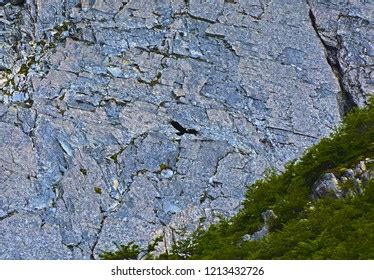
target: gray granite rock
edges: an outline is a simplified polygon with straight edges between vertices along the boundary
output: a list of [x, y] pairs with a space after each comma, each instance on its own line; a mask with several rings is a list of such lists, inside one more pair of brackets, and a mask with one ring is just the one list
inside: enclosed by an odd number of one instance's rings
[[339, 183], [337, 179], [333, 173], [327, 173], [318, 181], [317, 181], [313, 187], [313, 196], [315, 199], [323, 197], [328, 197], [341, 198], [342, 196], [342, 192], [339, 186]]
[[272, 167], [281, 172], [285, 163], [297, 157], [338, 125], [344, 112], [352, 106], [363, 105], [373, 90], [372, 66], [373, 62], [372, 14], [374, 9], [370, 1], [352, 1], [347, 4], [340, 1], [300, 0], [200, 1], [196, 0], [126, 1], [47, 0], [31, 1], [0, 1], [0, 259], [95, 259], [104, 250], [114, 249], [116, 244], [133, 241], [143, 246], [160, 235], [165, 239], [159, 251], [198, 228], [235, 214], [240, 208], [246, 186], [262, 176], [266, 168]]
[[313, 188], [313, 192], [312, 199], [318, 199], [323, 197], [344, 198], [350, 196], [354, 196], [358, 195], [362, 193], [366, 187], [367, 183], [373, 178], [373, 168], [365, 166], [368, 162], [369, 164], [372, 159], [368, 158], [356, 164], [355, 171], [352, 169], [346, 169], [343, 175], [339, 174], [335, 175], [332, 173], [326, 173], [314, 184]]
[[264, 237], [268, 235], [269, 231], [267, 224], [266, 226], [265, 224], [262, 228], [251, 235], [250, 240], [256, 241], [259, 240], [263, 239]]
[[249, 241], [255, 241], [260, 240], [266, 237], [269, 233], [269, 225], [268, 223], [270, 219], [276, 219], [277, 217], [274, 212], [273, 210], [267, 210], [263, 212], [262, 211], [261, 215], [263, 222], [263, 224], [259, 230], [250, 235], [251, 234], [246, 234], [242, 237], [242, 241], [244, 242]]
[[326, 50], [327, 58], [339, 81], [341, 89], [341, 97], [347, 105], [352, 104], [363, 106], [368, 97], [374, 93], [372, 69], [374, 58], [373, 45], [374, 35], [372, 31], [373, 27], [373, 3], [370, 1], [359, 1], [349, 2], [318, 0], [308, 0], [311, 18], [314, 23], [314, 28]]

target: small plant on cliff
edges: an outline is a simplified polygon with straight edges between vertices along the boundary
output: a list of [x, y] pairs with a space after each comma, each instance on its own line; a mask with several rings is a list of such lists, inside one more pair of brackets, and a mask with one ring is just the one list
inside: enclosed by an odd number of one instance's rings
[[104, 252], [98, 256], [101, 257], [99, 258], [106, 260], [133, 260], [137, 259], [137, 258], [140, 253], [140, 247], [132, 242], [129, 243], [124, 245], [117, 245], [116, 243], [117, 249], [117, 250], [113, 252]]

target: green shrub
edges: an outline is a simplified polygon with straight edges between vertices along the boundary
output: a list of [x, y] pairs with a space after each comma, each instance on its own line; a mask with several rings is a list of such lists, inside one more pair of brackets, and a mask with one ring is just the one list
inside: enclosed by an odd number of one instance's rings
[[117, 246], [117, 250], [113, 252], [103, 252], [103, 253], [99, 255], [100, 258], [106, 260], [128, 260], [137, 259], [137, 258], [141, 251], [139, 246], [135, 244], [132, 242], [129, 243], [124, 245], [115, 245]]

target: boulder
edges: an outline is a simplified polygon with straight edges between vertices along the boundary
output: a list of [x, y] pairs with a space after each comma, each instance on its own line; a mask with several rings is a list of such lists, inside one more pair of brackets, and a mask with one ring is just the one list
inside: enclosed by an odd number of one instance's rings
[[342, 192], [340, 188], [339, 187], [339, 183], [337, 179], [333, 173], [327, 173], [323, 175], [323, 177], [316, 182], [313, 187], [313, 193], [312, 195], [314, 199], [317, 199], [323, 197], [328, 197], [341, 198], [342, 196]]

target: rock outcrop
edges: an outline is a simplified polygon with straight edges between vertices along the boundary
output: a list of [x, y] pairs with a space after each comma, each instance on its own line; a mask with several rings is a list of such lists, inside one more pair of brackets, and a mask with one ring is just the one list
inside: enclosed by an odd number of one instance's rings
[[[362, 194], [370, 180], [374, 179], [374, 170], [373, 166], [374, 160], [367, 157], [365, 160], [359, 162], [354, 169], [341, 169], [335, 174], [331, 172], [323, 174], [319, 180], [314, 183], [312, 190], [311, 199], [310, 203], [319, 199], [324, 198], [342, 199]], [[243, 236], [241, 240], [242, 242], [251, 241], [258, 241], [269, 235], [270, 232], [269, 227], [269, 221], [272, 219], [277, 219], [277, 217], [273, 210], [265, 210], [261, 215], [263, 222], [262, 226], [258, 230], [251, 234], [248, 233]], [[315, 209], [315, 206], [310, 206], [310, 209]], [[370, 167], [366, 167], [369, 163]]]
[[330, 196], [337, 198], [341, 198], [342, 197], [342, 193], [339, 187], [339, 183], [337, 179], [333, 173], [327, 173], [323, 175], [323, 176], [320, 180], [316, 182], [313, 188], [313, 198], [315, 199], [323, 197]]
[[373, 91], [373, 19], [374, 5], [368, 1], [256, 0], [217, 0], [209, 1], [187, 0], [137, 1], [95, 0], [47, 0], [3, 1], [0, 7], [0, 259], [95, 259], [101, 251], [114, 249], [115, 245], [132, 241], [144, 245], [156, 237], [163, 236], [165, 246], [170, 246], [175, 239], [194, 230], [201, 223], [208, 225], [223, 216], [231, 216], [238, 210], [247, 185], [255, 181], [270, 167], [282, 170], [283, 165], [330, 132], [352, 106], [362, 106]]
[[316, 182], [313, 187], [313, 191], [312, 198], [315, 200], [324, 197], [330, 197], [339, 199], [348, 196], [356, 195], [362, 193], [365, 186], [369, 181], [374, 178], [373, 168], [367, 168], [366, 164], [372, 164], [373, 160], [368, 158], [367, 159], [358, 163], [354, 169], [350, 168], [339, 172], [343, 174], [336, 175], [333, 173], [327, 173], [323, 175], [321, 179]]
[[266, 210], [261, 214], [263, 222], [263, 224], [261, 228], [257, 231], [252, 234], [253, 235], [248, 234], [244, 235], [242, 239], [242, 241], [257, 241], [262, 239], [268, 235], [269, 233], [269, 225], [268, 223], [270, 219], [276, 219], [277, 217], [274, 212], [273, 210]]

